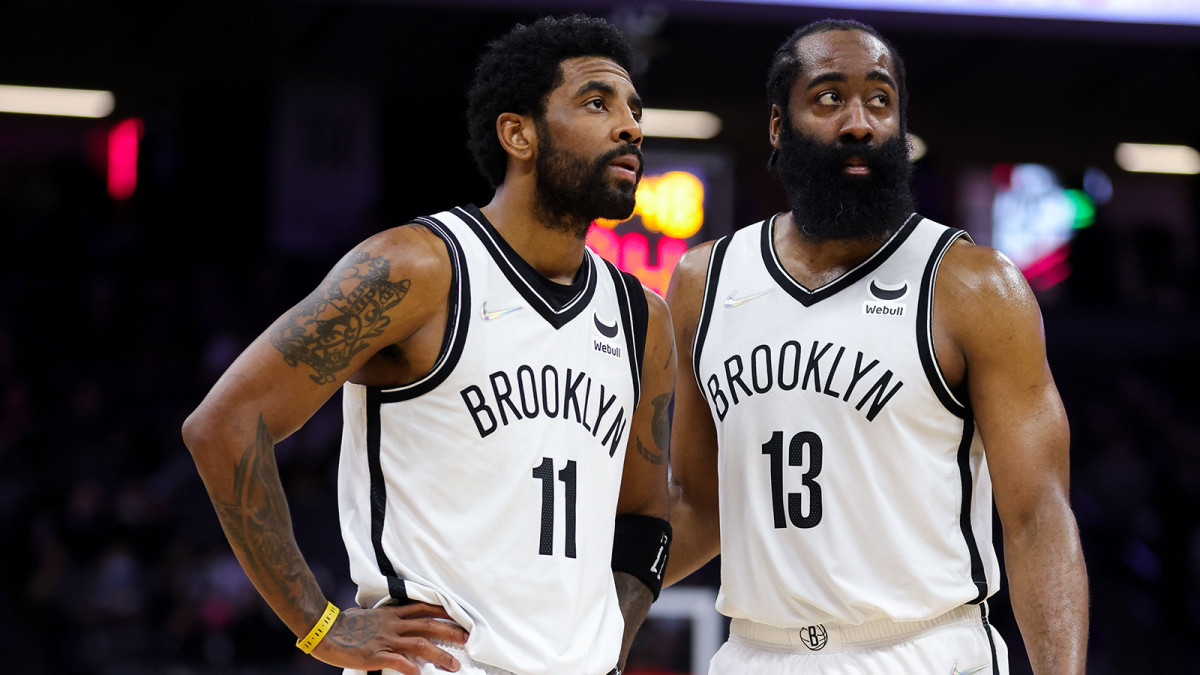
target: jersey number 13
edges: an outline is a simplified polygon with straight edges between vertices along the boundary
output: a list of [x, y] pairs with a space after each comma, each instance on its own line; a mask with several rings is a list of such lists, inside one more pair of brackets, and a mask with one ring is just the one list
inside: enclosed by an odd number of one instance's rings
[[[821, 487], [815, 480], [822, 470], [823, 445], [820, 437], [809, 430], [795, 434], [788, 443], [786, 459], [788, 466], [797, 467], [807, 466], [801, 477], [800, 492], [790, 492], [786, 494], [786, 508], [783, 482], [784, 474], [784, 435], [782, 431], [775, 431], [767, 442], [762, 445], [762, 453], [769, 457], [773, 517], [775, 529], [787, 528], [789, 519], [794, 526], [803, 529], [815, 527], [822, 520], [822, 498]], [[805, 448], [808, 452], [808, 462], [804, 461]], [[804, 507], [804, 501], [808, 502], [807, 513]]]

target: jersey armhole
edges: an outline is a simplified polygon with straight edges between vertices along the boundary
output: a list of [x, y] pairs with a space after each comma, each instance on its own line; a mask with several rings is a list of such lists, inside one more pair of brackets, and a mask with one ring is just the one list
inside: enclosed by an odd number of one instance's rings
[[435, 388], [449, 376], [460, 358], [466, 341], [469, 322], [470, 294], [469, 278], [465, 255], [458, 240], [445, 224], [433, 217], [425, 216], [412, 221], [425, 227], [445, 243], [450, 260], [451, 280], [448, 295], [447, 317], [444, 333], [437, 360], [430, 371], [415, 381], [396, 387], [381, 389], [382, 402], [409, 400], [427, 393]]
[[944, 257], [952, 244], [960, 238], [970, 242], [969, 234], [960, 229], [947, 229], [939, 238], [927, 262], [922, 276], [920, 297], [916, 324], [918, 351], [928, 382], [939, 400], [948, 411], [961, 418], [970, 416], [969, 403], [962, 400], [949, 386], [938, 362], [933, 337], [932, 314], [933, 299], [937, 273]]
[[616, 288], [618, 302], [625, 327], [626, 346], [631, 356], [629, 360], [635, 396], [634, 407], [640, 402], [641, 386], [641, 375], [648, 330], [648, 305], [642, 285], [639, 279], [631, 273], [621, 271], [608, 260], [603, 261], [613, 279]]
[[693, 370], [693, 375], [703, 396], [705, 390], [700, 380], [700, 362], [704, 344], [716, 302], [716, 296], [723, 262], [731, 237], [727, 235], [717, 240], [712, 246], [705, 280], [704, 295], [691, 354]]

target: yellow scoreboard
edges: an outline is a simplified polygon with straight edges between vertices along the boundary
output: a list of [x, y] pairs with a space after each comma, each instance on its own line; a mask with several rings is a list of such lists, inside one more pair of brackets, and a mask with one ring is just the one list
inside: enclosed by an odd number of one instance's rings
[[648, 287], [665, 297], [672, 272], [685, 251], [698, 243], [724, 235], [732, 230], [732, 164], [725, 154], [713, 151], [693, 152], [655, 152], [647, 150], [645, 154], [645, 170], [636, 194], [636, 205], [633, 215], [625, 221], [594, 221], [587, 235], [587, 245], [621, 269], [636, 276]]

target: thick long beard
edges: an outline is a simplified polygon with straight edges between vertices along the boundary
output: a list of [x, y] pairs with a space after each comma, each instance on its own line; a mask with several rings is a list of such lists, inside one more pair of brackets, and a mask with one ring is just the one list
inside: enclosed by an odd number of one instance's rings
[[[911, 168], [905, 136], [899, 135], [876, 147], [863, 143], [838, 142], [834, 144], [826, 144], [794, 131], [786, 122], [780, 136], [781, 146], [772, 170], [784, 185], [796, 224], [807, 238], [814, 240], [851, 240], [864, 239], [885, 240], [899, 228], [914, 210], [915, 202], [910, 188]], [[844, 170], [849, 157], [859, 157], [871, 170], [866, 176], [848, 175]]]

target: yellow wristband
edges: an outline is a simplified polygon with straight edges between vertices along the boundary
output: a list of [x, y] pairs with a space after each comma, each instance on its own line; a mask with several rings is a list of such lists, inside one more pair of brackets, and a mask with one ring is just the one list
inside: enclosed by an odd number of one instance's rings
[[322, 640], [338, 616], [340, 611], [332, 602], [329, 602], [325, 611], [310, 632], [304, 638], [297, 640], [296, 646], [306, 654], [310, 654]]

